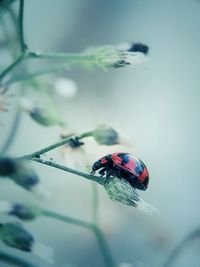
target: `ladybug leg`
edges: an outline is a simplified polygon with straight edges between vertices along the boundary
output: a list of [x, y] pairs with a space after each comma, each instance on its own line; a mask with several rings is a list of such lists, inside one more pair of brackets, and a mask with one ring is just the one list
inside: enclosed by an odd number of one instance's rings
[[99, 173], [102, 178], [105, 174], [107, 170], [106, 168], [102, 168], [99, 172]]
[[114, 175], [115, 174], [115, 170], [114, 172], [111, 168], [110, 170], [107, 170], [106, 174], [106, 178], [108, 178]]

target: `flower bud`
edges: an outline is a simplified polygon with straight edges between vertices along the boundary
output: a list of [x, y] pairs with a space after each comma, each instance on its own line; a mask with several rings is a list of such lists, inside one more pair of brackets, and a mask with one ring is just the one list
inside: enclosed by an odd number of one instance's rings
[[64, 126], [64, 122], [63, 122], [57, 118], [53, 114], [49, 113], [46, 109], [36, 108], [36, 107], [30, 111], [29, 114], [33, 120], [34, 120], [38, 123], [44, 126], [52, 126], [57, 125]]
[[14, 182], [27, 190], [31, 191], [43, 197], [48, 197], [49, 193], [40, 181], [38, 176], [34, 170], [24, 161], [10, 158], [1, 158], [0, 161], [0, 176], [5, 177], [3, 176], [7, 176], [14, 181]]
[[117, 132], [117, 131], [105, 124], [100, 124], [93, 132], [93, 136], [97, 143], [99, 143], [101, 145], [112, 145], [119, 144], [119, 136]]
[[49, 111], [46, 109], [36, 107], [29, 99], [25, 98], [21, 98], [20, 101], [21, 106], [24, 110], [28, 112], [32, 119], [36, 121], [38, 123], [44, 126], [52, 126], [57, 125], [64, 126], [64, 122], [60, 120], [57, 116], [57, 114], [53, 114], [55, 113]]
[[86, 51], [86, 54], [95, 56], [94, 57], [95, 65], [104, 69], [111, 68], [118, 68], [130, 65], [136, 66], [144, 63], [145, 61], [144, 59], [148, 52], [148, 46], [145, 45], [140, 43], [137, 43], [123, 47], [121, 45], [115, 46], [110, 45], [93, 48], [91, 48]]
[[7, 176], [11, 175], [15, 173], [17, 169], [17, 161], [12, 159], [8, 157], [3, 157], [5, 158], [0, 158], [0, 176]]
[[141, 198], [140, 199], [139, 195], [136, 190], [127, 180], [118, 178], [116, 177], [107, 178], [105, 185], [105, 188], [111, 200], [120, 202], [126, 205], [136, 207], [141, 210], [145, 212], [154, 213], [158, 213], [158, 209], [155, 208], [151, 205], [146, 202]]
[[8, 223], [0, 224], [0, 238], [5, 245], [27, 252], [30, 252], [42, 258], [48, 262], [50, 263], [54, 262], [52, 261], [53, 255], [53, 249], [40, 243], [36, 241], [32, 235], [19, 223], [17, 222], [13, 222], [15, 223]]
[[39, 216], [42, 212], [41, 208], [37, 206], [25, 204], [18, 203], [7, 201], [0, 201], [0, 214], [12, 215], [18, 217], [19, 219], [26, 220], [30, 220], [34, 219]]
[[0, 238], [7, 246], [19, 249], [20, 250], [30, 252], [33, 244], [34, 240], [33, 236], [19, 223], [17, 222], [13, 223], [9, 223], [1, 224], [0, 227]]

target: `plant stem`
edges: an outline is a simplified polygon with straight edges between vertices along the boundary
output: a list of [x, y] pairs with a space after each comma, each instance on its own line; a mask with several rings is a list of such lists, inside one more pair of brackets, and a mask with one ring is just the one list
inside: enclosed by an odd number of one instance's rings
[[23, 21], [24, 15], [24, 0], [20, 0], [19, 7], [19, 24], [18, 22], [19, 28], [19, 37], [21, 49], [22, 54], [24, 54], [24, 53], [27, 49], [27, 45], [25, 44], [24, 37]]
[[175, 248], [171, 253], [165, 262], [163, 266], [164, 267], [170, 267], [172, 264], [180, 254], [182, 251], [188, 244], [189, 243], [196, 239], [200, 237], [200, 228], [197, 228], [184, 238]]
[[6, 153], [6, 152], [9, 148], [13, 142], [16, 135], [17, 130], [20, 122], [21, 114], [21, 108], [18, 106], [17, 105], [16, 112], [13, 124], [12, 125], [6, 141], [0, 151], [0, 156], [1, 156]]
[[72, 218], [68, 216], [62, 215], [52, 211], [44, 209], [42, 213], [42, 215], [48, 217], [56, 219], [64, 222], [70, 224], [76, 225], [82, 227], [87, 228], [92, 230], [93, 228], [93, 224], [91, 224], [91, 223], [76, 219]]
[[92, 231], [95, 235], [97, 239], [101, 252], [105, 262], [105, 266], [110, 267], [115, 267], [115, 264], [110, 252], [110, 250], [103, 234], [101, 230], [95, 225], [91, 223], [86, 222], [81, 220], [76, 219], [63, 215], [56, 213], [52, 211], [47, 210], [43, 210], [43, 215], [57, 220], [63, 221], [64, 223], [71, 224], [86, 228]]
[[27, 59], [27, 54], [25, 53], [21, 55], [20, 55], [14, 62], [0, 74], [0, 83], [1, 83], [4, 77], [8, 74], [14, 70], [12, 69], [14, 69], [25, 60], [26, 57]]
[[33, 158], [29, 159], [29, 160], [37, 162], [52, 167], [63, 170], [64, 171], [75, 174], [76, 175], [83, 177], [89, 180], [94, 181], [101, 185], [104, 185], [106, 178], [102, 177], [95, 176], [81, 172], [78, 171], [62, 165], [56, 163], [52, 161], [45, 160], [38, 158]]
[[105, 238], [101, 230], [96, 226], [94, 226], [94, 231], [99, 244], [100, 250], [101, 248], [102, 253], [104, 256], [105, 262], [107, 267], [115, 267], [116, 265], [113, 258], [112, 257], [109, 247]]
[[[70, 142], [70, 141], [72, 137], [68, 137], [56, 143], [42, 149], [35, 152], [31, 154], [20, 157], [20, 159], [31, 160], [34, 158], [36, 158], [54, 149], [64, 145]], [[75, 136], [79, 139], [81, 139], [92, 136], [93, 132], [91, 131], [87, 132], [86, 132], [78, 136]]]
[[17, 257], [1, 251], [0, 254], [0, 262], [5, 262], [11, 264], [15, 266], [26, 267], [36, 267], [36, 265], [33, 265], [33, 264], [26, 261]]
[[92, 220], [94, 223], [94, 224], [98, 225], [98, 208], [99, 204], [98, 197], [98, 188], [95, 182], [94, 184], [92, 181]]

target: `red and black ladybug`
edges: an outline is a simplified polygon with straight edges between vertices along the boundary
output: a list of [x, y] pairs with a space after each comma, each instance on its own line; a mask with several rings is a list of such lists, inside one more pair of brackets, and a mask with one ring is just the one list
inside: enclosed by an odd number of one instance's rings
[[149, 174], [147, 169], [144, 163], [138, 158], [129, 153], [120, 153], [122, 152], [118, 153], [109, 154], [100, 159], [93, 164], [91, 173], [92, 175], [98, 170], [99, 170], [99, 174], [102, 176], [106, 175], [106, 179], [112, 176], [116, 176], [119, 178], [125, 179], [135, 188], [142, 190], [146, 190], [148, 186], [149, 178]]

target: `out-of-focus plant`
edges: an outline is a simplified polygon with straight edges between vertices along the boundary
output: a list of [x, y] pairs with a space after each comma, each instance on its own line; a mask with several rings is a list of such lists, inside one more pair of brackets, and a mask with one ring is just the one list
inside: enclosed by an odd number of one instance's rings
[[[98, 205], [99, 207], [97, 183], [103, 186], [112, 200], [143, 209], [154, 211], [153, 207], [142, 200], [134, 189], [127, 183], [115, 177], [109, 180], [103, 177], [95, 176], [68, 167], [57, 163], [52, 160], [47, 160], [43, 155], [54, 149], [67, 146], [72, 150], [79, 150], [83, 149], [84, 143], [84, 139], [89, 137], [94, 139], [98, 145], [110, 146], [120, 144], [122, 140], [118, 132], [113, 128], [105, 124], [100, 124], [93, 130], [79, 134], [64, 135], [60, 141], [27, 155], [16, 158], [5, 156], [14, 139], [16, 131], [20, 121], [22, 108], [28, 113], [33, 120], [44, 127], [51, 126], [66, 127], [66, 123], [59, 114], [58, 108], [54, 100], [54, 95], [55, 91], [63, 97], [72, 98], [78, 92], [75, 83], [64, 78], [58, 78], [53, 82], [54, 90], [50, 90], [52, 86], [44, 81], [38, 81], [37, 77], [45, 74], [57, 72], [64, 69], [66, 70], [80, 68], [88, 69], [99, 68], [103, 70], [116, 69], [131, 65], [136, 67], [141, 65], [145, 62], [149, 47], [144, 44], [138, 43], [126, 45], [108, 45], [89, 48], [80, 53], [47, 53], [39, 51], [30, 51], [25, 41], [24, 34], [24, 0], [15, 1], [13, 0], [4, 0], [0, 2], [0, 14], [7, 13], [15, 31], [15, 36], [9, 36], [9, 30], [2, 15], [0, 18], [5, 40], [0, 43], [0, 48], [7, 49], [10, 54], [12, 61], [9, 65], [1, 70], [0, 75], [0, 111], [7, 110], [7, 103], [8, 93], [14, 83], [20, 84], [18, 89], [16, 115], [10, 133], [4, 145], [0, 150], [0, 176], [3, 178], [9, 178], [26, 190], [44, 194], [48, 193], [42, 184], [38, 175], [30, 166], [30, 162], [35, 162], [52, 167], [74, 174], [92, 181], [92, 222], [88, 222], [77, 219], [48, 210], [39, 206], [14, 202], [5, 201], [0, 201], [0, 211], [1, 215], [11, 215], [16, 217], [21, 220], [31, 220], [35, 219], [39, 216], [44, 216], [61, 221], [65, 223], [83, 227], [93, 232], [96, 238], [106, 267], [112, 267], [117, 266], [113, 258], [103, 233], [99, 226], [98, 219]], [[50, 262], [52, 257], [52, 250], [36, 241], [34, 237], [23, 227], [21, 223], [6, 222], [0, 224], [0, 238], [5, 245], [24, 251], [31, 252]], [[34, 266], [29, 263], [7, 254], [0, 252], [1, 259], [11, 263], [18, 263], [25, 267]], [[39, 105], [31, 99], [29, 92], [31, 89], [42, 98], [43, 97], [47, 104], [47, 108]], [[29, 63], [34, 60], [39, 62], [36, 70], [31, 70]], [[19, 6], [19, 11], [17, 15], [12, 6], [12, 2], [18, 2]]]

